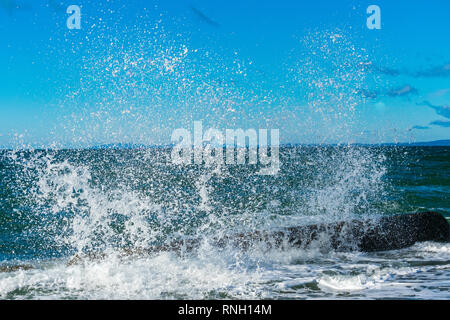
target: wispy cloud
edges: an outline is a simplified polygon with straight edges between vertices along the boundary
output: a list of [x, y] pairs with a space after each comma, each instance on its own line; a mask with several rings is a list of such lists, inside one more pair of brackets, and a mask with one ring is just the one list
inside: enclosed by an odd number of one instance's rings
[[0, 6], [3, 10], [7, 11], [8, 14], [11, 15], [13, 11], [19, 9], [19, 7], [17, 3], [13, 0], [0, 0]]
[[195, 7], [191, 5], [190, 8], [192, 12], [196, 15], [198, 19], [202, 21], [211, 26], [216, 27], [220, 27], [220, 24], [215, 21], [209, 17], [201, 11]]
[[420, 105], [425, 105], [435, 110], [437, 114], [450, 119], [450, 106], [445, 105], [441, 106], [437, 105], [434, 105], [427, 101], [423, 101], [423, 102], [417, 104]]
[[441, 97], [447, 95], [449, 92], [450, 94], [450, 88], [443, 88], [445, 89], [440, 89], [433, 92], [429, 94], [429, 96], [436, 97]]
[[372, 91], [364, 89], [358, 89], [357, 88], [356, 93], [365, 98], [368, 98], [373, 99], [377, 98], [379, 94], [375, 91]]
[[442, 127], [446, 127], [446, 128], [450, 127], [450, 121], [442, 120], [438, 120], [430, 122], [430, 125], [433, 125]]
[[413, 129], [418, 130], [427, 130], [431, 128], [428, 126], [424, 126], [416, 125], [412, 127], [411, 130]]
[[394, 88], [384, 91], [385, 92], [362, 89], [360, 89], [356, 90], [356, 93], [365, 98], [374, 99], [378, 98], [380, 96], [399, 97], [406, 96], [412, 94], [417, 94], [418, 90], [414, 87], [408, 84], [398, 87]]
[[[425, 105], [435, 110], [437, 114], [446, 118], [450, 119], [450, 106], [444, 106], [434, 105], [427, 101], [423, 101], [422, 103], [418, 103], [418, 105]], [[450, 121], [448, 120], [436, 120], [431, 122], [430, 121], [429, 125], [444, 127], [450, 127]]]
[[450, 77], [450, 63], [444, 63], [444, 64], [431, 67], [422, 68], [421, 70], [414, 70], [400, 69], [388, 67], [384, 67], [374, 66], [372, 69], [379, 73], [390, 76], [398, 76], [403, 75], [413, 77]]
[[14, 11], [23, 10], [28, 10], [32, 8], [28, 5], [24, 4], [20, 4], [14, 0], [0, 0], [0, 8], [4, 10], [11, 16]]
[[418, 77], [446, 77], [450, 76], [450, 63], [445, 64], [440, 66], [437, 66], [419, 71], [414, 74]]
[[400, 75], [405, 72], [398, 69], [387, 67], [385, 67], [373, 66], [373, 70], [374, 70], [379, 73], [391, 76], [396, 76]]
[[404, 85], [404, 86], [389, 90], [386, 94], [389, 96], [393, 97], [404, 96], [411, 94], [417, 94], [418, 92], [418, 90], [410, 85]]
[[47, 0], [47, 6], [49, 7], [56, 12], [65, 12], [67, 7], [61, 2], [60, 2], [53, 0]]

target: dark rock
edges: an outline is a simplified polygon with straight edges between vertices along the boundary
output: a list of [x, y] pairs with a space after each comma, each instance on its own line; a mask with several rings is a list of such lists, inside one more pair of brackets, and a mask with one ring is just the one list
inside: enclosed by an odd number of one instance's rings
[[[241, 233], [214, 239], [210, 243], [220, 248], [229, 245], [245, 250], [258, 242], [264, 242], [268, 248], [296, 247], [305, 248], [318, 241], [322, 245], [338, 251], [352, 251], [356, 250], [365, 252], [391, 250], [403, 248], [410, 246], [417, 242], [429, 241], [444, 242], [450, 241], [450, 230], [448, 222], [441, 214], [434, 212], [424, 212], [423, 213], [392, 215], [394, 216], [383, 216], [330, 223], [308, 225], [288, 228], [276, 231], [257, 231], [249, 233]], [[146, 252], [165, 251], [191, 251], [201, 244], [201, 239], [176, 240], [167, 245], [147, 249]]]
[[[281, 230], [273, 231], [258, 231], [247, 233], [241, 233], [213, 239], [210, 241], [212, 245], [221, 248], [228, 246], [232, 246], [245, 251], [258, 243], [263, 243], [267, 249], [281, 249], [291, 247], [306, 249], [312, 245], [339, 251], [360, 251], [367, 252], [391, 250], [404, 248], [422, 241], [450, 242], [450, 228], [448, 222], [441, 214], [434, 212], [423, 212], [423, 213], [383, 216], [330, 223], [317, 224], [286, 228]], [[146, 248], [129, 248], [120, 250], [121, 256], [129, 256], [133, 255], [140, 256], [165, 251], [172, 251], [180, 253], [193, 251], [201, 245], [203, 239], [186, 239], [173, 241], [165, 245]], [[79, 263], [87, 258], [94, 261], [105, 257], [102, 253], [93, 253], [85, 255], [76, 255], [68, 261], [69, 265]]]
[[34, 267], [30, 265], [8, 265], [4, 266], [0, 266], [0, 273], [9, 272], [14, 272], [22, 270], [27, 271], [25, 270], [30, 270], [34, 269]]

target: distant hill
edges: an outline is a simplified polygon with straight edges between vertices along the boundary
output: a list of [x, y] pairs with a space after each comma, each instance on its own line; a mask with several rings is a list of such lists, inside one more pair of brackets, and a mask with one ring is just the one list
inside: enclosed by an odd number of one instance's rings
[[434, 141], [422, 142], [402, 143], [391, 143], [381, 144], [384, 145], [391, 145], [410, 146], [450, 146], [450, 140], [438, 140]]
[[107, 144], [95, 146], [91, 147], [90, 149], [139, 149], [144, 148], [147, 146], [137, 144], [127, 143], [115, 143], [111, 144]]
[[[149, 149], [170, 148], [174, 146], [174, 144], [162, 145], [148, 145], [128, 143], [115, 143], [111, 144], [106, 144], [92, 147], [88, 149]], [[419, 142], [415, 142], [409, 143], [405, 142], [395, 143], [365, 144], [357, 143], [351, 145], [360, 146], [450, 146], [450, 140], [435, 140], [437, 141]], [[314, 144], [307, 144], [297, 143], [295, 144], [289, 143], [285, 144], [282, 144], [281, 147], [285, 147], [308, 146], [324, 146], [325, 145]], [[324, 144], [327, 146], [337, 146], [337, 144]], [[344, 143], [340, 145], [345, 145]], [[225, 144], [223, 147], [225, 148]]]
[[[134, 149], [163, 149], [172, 148], [175, 144], [159, 145], [149, 145], [129, 143], [113, 143], [111, 144], [106, 144], [94, 146], [85, 149], [97, 150]], [[408, 143], [404, 142], [398, 143], [390, 143], [370, 144], [366, 144], [356, 143], [351, 145], [360, 146], [425, 146], [441, 146], [450, 147], [450, 139], [448, 140], [440, 140], [424, 142], [416, 142]], [[337, 146], [337, 144], [316, 144], [289, 143], [285, 144], [282, 144], [281, 147], [290, 147], [309, 146], [313, 147], [322, 146]], [[13, 148], [5, 146], [0, 146], [0, 150], [18, 150], [17, 148]], [[19, 148], [19, 150], [23, 150], [28, 148]], [[66, 149], [72, 149], [70, 146]], [[42, 148], [38, 148], [39, 150], [44, 149]]]
[[90, 147], [89, 149], [103, 149], [101, 150], [108, 149], [150, 149], [171, 147], [168, 145], [146, 145], [142, 144], [126, 143], [115, 143], [111, 144], [107, 144]]

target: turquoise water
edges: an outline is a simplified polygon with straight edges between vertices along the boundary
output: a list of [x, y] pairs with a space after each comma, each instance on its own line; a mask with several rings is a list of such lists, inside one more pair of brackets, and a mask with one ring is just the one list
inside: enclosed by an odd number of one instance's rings
[[[378, 253], [336, 252], [328, 248], [326, 237], [303, 250], [291, 248], [280, 250], [269, 249], [259, 243], [244, 252], [234, 248], [215, 248], [207, 241], [218, 235], [299, 225], [317, 222], [343, 220], [355, 217], [417, 212], [433, 209], [450, 218], [450, 147], [321, 147], [300, 146], [280, 148], [281, 171], [276, 175], [260, 176], [257, 165], [225, 165], [211, 168], [200, 165], [176, 166], [170, 162], [170, 149], [115, 150], [1, 151], [0, 159], [0, 297], [4, 299], [32, 299], [47, 298], [68, 299], [121, 298], [147, 299], [210, 298], [405, 298], [450, 299], [450, 244], [440, 243], [419, 243], [410, 248]], [[203, 239], [202, 244], [193, 252], [181, 254], [167, 252], [148, 255], [121, 255], [124, 251], [133, 252], [177, 239], [192, 237]], [[78, 264], [67, 264], [75, 254], [96, 254], [102, 258], [81, 260]]]

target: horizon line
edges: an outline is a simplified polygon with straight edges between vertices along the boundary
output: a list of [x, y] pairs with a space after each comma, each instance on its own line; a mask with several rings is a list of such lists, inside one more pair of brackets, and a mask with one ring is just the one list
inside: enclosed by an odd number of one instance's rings
[[[87, 150], [130, 149], [135, 149], [170, 148], [176, 145], [172, 143], [168, 144], [148, 144], [150, 145], [134, 143], [104, 143], [106, 144], [101, 144], [82, 147], [70, 146], [54, 147], [56, 146], [48, 147], [41, 146], [37, 147], [12, 147], [0, 146], [0, 150], [10, 150], [8, 151], [17, 150]], [[284, 143], [279, 145], [280, 148], [287, 147], [307, 146], [314, 147], [319, 147], [321, 146], [326, 147], [359, 146], [435, 146], [437, 147], [450, 146], [450, 139], [443, 139], [439, 140], [426, 141], [412, 142], [391, 142], [369, 143], [362, 143], [358, 142], [350, 143], [346, 142], [338, 143]], [[233, 145], [234, 148], [248, 148], [248, 145], [242, 146]], [[225, 148], [228, 146], [224, 144], [221, 148]], [[258, 148], [259, 144], [255, 147]], [[194, 145], [190, 146], [194, 148]]]

